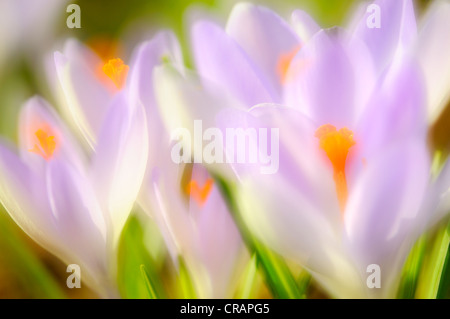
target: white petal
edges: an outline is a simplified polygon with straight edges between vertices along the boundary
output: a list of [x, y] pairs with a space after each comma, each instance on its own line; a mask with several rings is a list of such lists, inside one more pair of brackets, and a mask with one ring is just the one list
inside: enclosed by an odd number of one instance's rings
[[450, 41], [448, 40], [450, 37], [450, 3], [445, 1], [434, 1], [431, 5], [423, 21], [417, 41], [416, 46], [417, 53], [426, 79], [426, 85], [428, 92], [428, 118], [430, 122], [434, 122], [439, 116], [446, 105], [450, 97]]
[[56, 159], [49, 163], [46, 176], [46, 185], [51, 208], [59, 238], [59, 243], [63, 248], [62, 254], [65, 262], [71, 263], [77, 263], [81, 262], [84, 268], [89, 275], [90, 279], [96, 281], [107, 269], [106, 234], [106, 226], [104, 217], [89, 181], [88, 178], [68, 164]]
[[369, 158], [366, 166], [362, 171], [358, 181], [350, 193], [344, 219], [348, 244], [355, 257], [361, 275], [366, 274], [367, 265], [376, 264], [381, 267], [382, 275], [381, 290], [377, 293], [387, 295], [394, 293], [392, 289], [395, 284], [404, 261], [426, 217], [421, 215], [421, 207], [425, 197], [425, 193], [429, 178], [429, 160], [427, 148], [424, 141], [412, 140], [393, 145], [377, 157]]
[[236, 191], [238, 203], [246, 224], [261, 241], [276, 251], [289, 259], [294, 260], [307, 268], [320, 283], [334, 295], [340, 297], [360, 297], [362, 290], [359, 276], [341, 245], [340, 233], [334, 231], [329, 222], [303, 195], [281, 179], [266, 176], [258, 178], [247, 179]]
[[80, 170], [85, 170], [86, 160], [84, 153], [57, 114], [45, 100], [36, 96], [28, 100], [21, 109], [19, 123], [19, 139], [21, 156], [25, 162], [36, 170], [42, 172], [47, 161], [41, 156], [31, 151], [36, 145], [39, 146], [39, 141], [36, 137], [36, 132], [43, 129], [48, 135], [53, 136], [56, 143], [56, 147], [51, 158], [62, 158], [76, 166]]
[[75, 40], [68, 40], [63, 54], [55, 52], [54, 56], [56, 69], [60, 84], [66, 100], [61, 103], [65, 113], [78, 129], [89, 145], [93, 146], [109, 104], [114, 90], [111, 86], [101, 80], [100, 75], [96, 73], [102, 65], [101, 60], [90, 51]]
[[280, 62], [284, 56], [294, 53], [300, 49], [300, 40], [290, 26], [279, 16], [274, 12], [267, 8], [247, 3], [238, 3], [233, 9], [227, 22], [226, 31], [240, 46], [252, 60], [263, 72], [270, 83], [278, 92], [278, 96], [281, 96], [282, 83], [283, 75], [280, 69]]
[[292, 13], [292, 17], [291, 17], [294, 30], [296, 31], [300, 38], [303, 42], [307, 42], [311, 37], [321, 29], [320, 27], [309, 14], [304, 11], [300, 10], [296, 10]]
[[93, 158], [91, 170], [92, 182], [102, 204], [102, 208], [108, 212], [112, 228], [111, 240], [116, 244], [125, 223], [138, 194], [145, 173], [148, 155], [148, 142], [146, 118], [142, 105], [130, 105], [126, 98], [125, 94], [118, 94], [110, 107], [99, 136], [95, 154]]

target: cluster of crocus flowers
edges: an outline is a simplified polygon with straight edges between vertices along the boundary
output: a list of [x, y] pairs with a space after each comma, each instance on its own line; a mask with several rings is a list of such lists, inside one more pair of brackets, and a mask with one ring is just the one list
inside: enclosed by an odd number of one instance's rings
[[[183, 72], [181, 52], [176, 38], [169, 32], [161, 32], [151, 40], [138, 46], [131, 59], [130, 66], [126, 65], [121, 58], [115, 58], [102, 62], [90, 49], [72, 39], [67, 43], [63, 54], [58, 52], [54, 54], [56, 70], [53, 74], [57, 76], [61, 85], [64, 111], [73, 126], [79, 130], [80, 134], [93, 149], [97, 149], [98, 130], [109, 108], [108, 102], [118, 94], [122, 94], [130, 104], [140, 106], [145, 110], [146, 132], [148, 141], [144, 147], [148, 145], [149, 151], [145, 175], [137, 202], [156, 222], [160, 229], [174, 263], [178, 266], [181, 258], [191, 274], [197, 296], [202, 297], [226, 297], [235, 285], [229, 283], [242, 247], [240, 236], [217, 187], [205, 169], [200, 167], [182, 167], [172, 163], [170, 157], [171, 147], [170, 132], [164, 128], [158, 109], [153, 88], [158, 79], [154, 80], [154, 69], [166, 63]], [[86, 89], [87, 84], [92, 85], [92, 90], [97, 90], [92, 101]], [[144, 141], [136, 140], [134, 146], [139, 147]], [[127, 150], [124, 156], [132, 156]], [[111, 91], [111, 83], [116, 85]]]
[[[357, 15], [349, 28], [323, 29], [304, 11], [294, 11], [291, 25], [269, 9], [244, 3], [235, 5], [225, 28], [205, 20], [196, 22], [192, 29], [192, 48], [197, 74], [185, 69], [178, 41], [171, 32], [162, 32], [138, 46], [129, 62], [123, 57], [102, 58], [76, 40], [68, 40], [63, 51], [53, 53], [50, 74], [62, 112], [79, 139], [74, 137], [51, 108], [40, 98], [32, 98], [21, 111], [19, 154], [4, 142], [0, 143], [0, 200], [20, 227], [35, 240], [66, 262], [80, 264], [88, 274], [87, 283], [105, 295], [114, 289], [115, 262], [118, 237], [135, 202], [156, 221], [175, 266], [188, 268], [198, 297], [227, 297], [233, 294], [233, 280], [243, 246], [242, 238], [250, 236], [306, 269], [334, 297], [393, 297], [398, 284], [400, 271], [410, 249], [424, 228], [448, 210], [446, 197], [440, 198], [450, 185], [447, 167], [436, 183], [431, 182], [431, 156], [427, 139], [427, 115], [432, 122], [439, 115], [449, 96], [449, 68], [439, 69], [435, 61], [437, 55], [447, 67], [450, 61], [437, 47], [437, 36], [448, 37], [450, 29], [444, 13], [450, 11], [450, 4], [440, 2], [430, 10], [418, 33], [412, 0], [374, 2], [381, 10], [383, 25], [379, 28], [368, 28], [368, 13]], [[260, 163], [175, 163], [172, 158], [174, 129], [185, 128], [194, 134], [194, 120], [202, 120], [205, 127], [219, 127], [225, 137], [227, 128], [279, 130], [279, 148], [269, 150], [277, 153], [280, 168], [272, 174], [261, 174]], [[381, 286], [374, 290], [366, 282], [368, 267], [374, 263], [382, 269]], [[235, 143], [221, 151], [227, 154], [258, 149], [257, 142], [249, 137], [244, 144]], [[233, 206], [221, 193], [217, 180], [230, 185]], [[249, 233], [242, 237], [231, 213], [240, 217]], [[196, 143], [184, 141], [182, 152], [198, 151]]]
[[20, 114], [19, 133], [20, 140], [18, 152], [5, 141], [0, 144], [1, 201], [11, 216], [24, 231], [37, 242], [69, 264], [77, 264], [82, 268], [84, 282], [103, 296], [114, 297], [118, 295], [115, 279], [115, 270], [116, 248], [121, 231], [138, 194], [145, 170], [147, 158], [147, 142], [145, 115], [142, 109], [128, 105], [122, 96], [118, 96], [112, 103], [101, 129], [95, 153], [85, 151], [79, 144], [51, 107], [42, 98], [36, 97], [29, 100], [23, 107]]
[[[268, 9], [248, 4], [238, 4], [233, 10], [225, 29], [209, 21], [196, 22], [192, 31], [193, 52], [203, 88], [199, 90], [183, 78], [166, 72], [159, 88], [162, 112], [191, 114], [184, 123], [200, 118], [225, 130], [232, 128], [276, 128], [280, 129], [279, 171], [272, 175], [263, 175], [247, 165], [211, 165], [210, 169], [236, 182], [235, 194], [241, 214], [254, 235], [270, 247], [305, 267], [334, 297], [394, 297], [402, 266], [412, 245], [422, 230], [436, 218], [433, 204], [448, 187], [448, 179], [444, 173], [435, 185], [430, 182], [430, 154], [427, 142], [427, 111], [430, 115], [445, 102], [448, 94], [447, 68], [439, 71], [426, 61], [432, 57], [440, 57], [441, 53], [435, 46], [449, 34], [448, 23], [440, 12], [448, 11], [449, 4], [441, 1], [430, 9], [431, 20], [425, 20], [418, 35], [412, 1], [375, 1], [385, 22], [381, 28], [368, 28], [367, 21], [371, 12], [358, 16], [349, 28], [322, 30], [304, 11], [293, 12], [293, 27]], [[381, 289], [371, 289], [366, 282], [369, 266], [375, 264], [381, 267]], [[237, 102], [222, 109], [222, 92], [226, 92]], [[214, 106], [204, 97], [203, 110], [198, 94], [218, 96]], [[423, 48], [420, 41], [431, 36], [434, 40], [431, 48]], [[175, 127], [180, 120], [165, 116], [166, 126]], [[169, 96], [167, 87], [171, 87], [179, 96]], [[442, 203], [440, 212], [447, 210]], [[250, 140], [246, 151], [252, 149]], [[448, 63], [448, 58], [443, 58], [442, 63]], [[233, 155], [238, 149], [231, 149]]]

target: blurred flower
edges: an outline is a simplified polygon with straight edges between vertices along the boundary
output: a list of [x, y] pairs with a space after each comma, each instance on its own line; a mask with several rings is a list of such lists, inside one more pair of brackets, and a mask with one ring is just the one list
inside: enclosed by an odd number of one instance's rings
[[[430, 216], [430, 212], [424, 209], [430, 169], [425, 133], [424, 112], [424, 99], [421, 78], [413, 64], [398, 61], [379, 82], [375, 93], [369, 101], [359, 121], [350, 120], [354, 114], [350, 104], [339, 113], [315, 113], [311, 119], [294, 109], [269, 106], [256, 107], [250, 111], [248, 120], [231, 124], [229, 114], [224, 122], [225, 127], [239, 127], [256, 126], [280, 129], [280, 171], [273, 175], [247, 174], [243, 172], [239, 175], [240, 183], [236, 191], [237, 199], [247, 224], [258, 238], [290, 259], [296, 260], [306, 267], [312, 274], [334, 297], [393, 297], [401, 268], [410, 248]], [[366, 286], [367, 268], [371, 263], [381, 266], [381, 289], [370, 289]], [[329, 36], [324, 33], [317, 35], [310, 45], [314, 45]], [[316, 60], [319, 66], [325, 55], [318, 54]], [[345, 126], [329, 124], [345, 121], [345, 115], [348, 121]], [[309, 100], [318, 105], [321, 97], [316, 97], [317, 101]], [[323, 77], [332, 78], [331, 74], [323, 73]], [[348, 82], [345, 77], [336, 77]], [[322, 77], [321, 83], [328, 82]]]
[[[205, 78], [219, 85], [249, 107], [264, 102], [281, 102], [283, 94], [283, 83], [286, 79], [286, 73], [291, 60], [300, 49], [303, 44], [292, 28], [283, 20], [273, 12], [265, 8], [245, 3], [240, 3], [235, 6], [230, 16], [225, 30], [209, 21], [199, 21], [192, 28], [192, 45], [197, 71]], [[316, 28], [312, 25], [309, 32], [314, 32]]]
[[239, 232], [230, 214], [218, 188], [214, 181], [204, 168], [199, 165], [188, 166], [172, 163], [169, 157], [165, 166], [154, 169], [153, 176], [153, 188], [148, 191], [154, 192], [159, 205], [155, 207], [146, 206], [149, 200], [143, 197], [142, 201], [147, 211], [151, 212], [158, 224], [167, 244], [171, 254], [177, 264], [180, 257], [184, 261], [192, 277], [198, 298], [224, 298], [232, 296], [237, 284], [234, 277], [243, 245]]
[[[262, 175], [250, 165], [233, 164], [231, 170], [223, 165], [208, 166], [231, 178], [235, 173], [239, 184], [235, 194], [247, 224], [258, 238], [287, 257], [303, 264], [332, 295], [340, 297], [393, 297], [399, 273], [410, 248], [417, 237], [434, 216], [430, 203], [438, 200], [437, 188], [429, 186], [430, 163], [426, 138], [426, 85], [413, 48], [417, 38], [413, 8], [411, 1], [378, 1], [386, 24], [375, 34], [363, 31], [362, 22], [367, 29], [365, 17], [350, 33], [338, 28], [323, 31], [302, 11], [294, 13], [295, 29], [307, 35], [303, 43], [280, 18], [267, 9], [247, 4], [237, 4], [231, 15], [225, 31], [209, 22], [199, 21], [193, 28], [193, 48], [197, 66], [203, 81], [201, 88], [195, 88], [190, 78], [171, 76], [168, 71], [158, 84], [159, 105], [167, 127], [175, 128], [182, 122], [191, 130], [193, 119], [201, 119], [222, 128], [276, 128], [280, 130], [279, 172], [273, 175]], [[366, 284], [367, 268], [371, 263], [381, 266], [381, 289], [369, 290]], [[223, 92], [229, 93], [235, 102], [223, 108]], [[287, 104], [288, 108], [274, 104], [254, 106], [265, 102]], [[181, 119], [168, 114], [182, 114]], [[213, 81], [217, 87], [208, 84]]]
[[[235, 225], [216, 187], [204, 169], [195, 167], [191, 181], [180, 181], [183, 167], [172, 163], [170, 156], [171, 148], [170, 134], [163, 125], [155, 97], [153, 86], [160, 79], [154, 73], [155, 66], [169, 64], [178, 70], [183, 71], [182, 55], [177, 40], [171, 32], [160, 32], [153, 39], [138, 46], [133, 55], [126, 82], [117, 89], [123, 91], [132, 105], [142, 105], [145, 109], [148, 125], [149, 155], [146, 178], [139, 197], [139, 204], [156, 220], [174, 260], [178, 265], [178, 258], [183, 258], [193, 278], [200, 297], [226, 297], [230, 289], [229, 282], [239, 249], [242, 245]], [[64, 97], [69, 101], [80, 101], [71, 107], [71, 103], [65, 103], [71, 110], [72, 119], [79, 123], [78, 129], [88, 128], [89, 134], [82, 134], [91, 145], [96, 145], [96, 134], [92, 127], [98, 127], [107, 109], [107, 101], [116, 94], [116, 90], [110, 90], [111, 94], [98, 94], [108, 90], [94, 71], [101, 64], [89, 50], [78, 43], [71, 41], [67, 43], [64, 56], [56, 52], [55, 60], [59, 78], [66, 92], [74, 92]], [[115, 67], [116, 60], [111, 60], [103, 66], [102, 72], [107, 74], [120, 72], [121, 63]], [[92, 83], [89, 87], [93, 92], [85, 90], [87, 83]], [[81, 59], [85, 65], [78, 64]]]
[[[163, 124], [163, 117], [167, 115], [176, 118], [182, 118], [182, 115], [161, 113], [154, 87], [165, 81], [160, 70], [170, 69], [174, 72], [184, 74], [184, 70], [181, 52], [177, 40], [171, 32], [161, 32], [150, 41], [140, 45], [134, 56], [129, 80], [130, 98], [141, 102], [145, 106], [148, 121], [150, 149], [146, 181], [143, 185], [139, 202], [143, 209], [154, 218], [158, 225], [175, 264], [179, 265], [179, 258], [183, 259], [193, 279], [196, 291], [200, 298], [223, 298], [229, 296], [234, 285], [230, 284], [233, 271], [236, 267], [238, 254], [242, 244], [238, 231], [216, 185], [205, 169], [199, 165], [187, 166], [174, 163], [171, 158], [172, 145], [171, 132]], [[178, 94], [169, 90], [173, 94]]]
[[66, 40], [66, 42], [63, 53], [57, 52], [54, 53], [54, 69], [50, 68], [51, 84], [56, 85], [55, 89], [55, 93], [59, 99], [62, 110], [65, 116], [77, 130], [91, 147], [94, 147], [96, 139], [111, 102], [118, 92], [122, 91], [126, 83], [129, 67], [118, 57], [109, 59], [104, 61], [91, 50], [74, 39]]
[[419, 31], [419, 35], [416, 39], [415, 48], [425, 76], [427, 90], [428, 110], [428, 118], [431, 123], [437, 120], [450, 100], [450, 55], [447, 53], [450, 52], [450, 23], [450, 2], [438, 0], [433, 2], [427, 12], [423, 20]]
[[[204, 77], [219, 84], [249, 107], [257, 104], [270, 102], [292, 104], [286, 96], [284, 88], [294, 73], [299, 73], [307, 67], [308, 61], [298, 59], [293, 64], [294, 58], [313, 35], [322, 28], [304, 11], [297, 10], [292, 13], [291, 26], [269, 9], [247, 3], [239, 3], [233, 9], [228, 20], [225, 30], [208, 21], [200, 21], [195, 24], [192, 31], [192, 47], [198, 72]], [[428, 11], [422, 22], [418, 33], [412, 0], [391, 1], [387, 0], [379, 0], [374, 2], [380, 9], [381, 28], [368, 28], [367, 22], [373, 12], [367, 11], [368, 3], [361, 5], [361, 10], [356, 11], [352, 20], [348, 24], [349, 33], [362, 42], [358, 46], [366, 46], [371, 55], [376, 74], [384, 72], [396, 55], [410, 54], [416, 56], [420, 63], [426, 79], [428, 110], [428, 116], [431, 122], [435, 121], [448, 101], [450, 90], [448, 50], [444, 47], [450, 34], [450, 26], [447, 18], [450, 5], [447, 1], [435, 1]], [[370, 83], [362, 82], [361, 86], [369, 87]], [[303, 103], [297, 99], [296, 103]]]
[[[422, 225], [427, 219], [420, 207], [424, 200], [429, 178], [429, 158], [426, 141], [425, 105], [422, 78], [415, 63], [407, 59], [394, 61], [385, 75], [377, 80], [367, 50], [361, 49], [342, 35], [321, 31], [313, 37], [296, 58], [312, 61], [301, 75], [294, 79], [288, 89], [302, 101], [310, 101], [309, 117], [296, 108], [286, 108], [274, 104], [252, 108], [249, 112], [229, 109], [218, 111], [209, 100], [203, 98], [204, 117], [211, 116], [206, 121], [214, 121], [224, 132], [228, 128], [276, 128], [280, 130], [279, 172], [273, 175], [262, 175], [250, 165], [236, 164], [232, 168], [238, 179], [238, 187], [235, 194], [248, 226], [258, 238], [271, 247], [304, 265], [333, 295], [341, 297], [370, 297], [365, 283], [367, 265], [375, 263], [382, 268], [382, 289], [374, 292], [374, 296], [391, 296], [403, 262]], [[169, 98], [169, 94], [161, 94], [160, 108], [173, 115], [174, 107], [191, 109], [191, 118], [201, 118], [200, 105], [202, 99], [195, 99], [195, 89], [190, 80], [183, 81], [167, 75], [158, 85], [161, 92], [177, 92], [181, 96]], [[223, 163], [210, 166], [228, 177], [232, 176]], [[373, 83], [371, 93], [357, 85]], [[166, 125], [173, 126], [176, 121], [166, 116]], [[168, 82], [179, 89], [168, 90]], [[246, 154], [253, 147], [246, 143]], [[215, 106], [222, 105], [220, 97]], [[352, 73], [354, 67], [360, 73]]]
[[147, 141], [145, 115], [140, 107], [129, 105], [121, 94], [111, 104], [100, 131], [96, 152], [89, 158], [85, 155], [67, 129], [45, 101], [37, 97], [30, 99], [22, 109], [20, 119], [20, 139], [18, 155], [4, 140], [0, 145], [0, 200], [16, 223], [33, 239], [68, 264], [77, 264], [81, 266], [81, 279], [102, 295], [116, 294], [114, 283], [115, 261], [115, 254], [118, 238], [138, 193], [144, 175], [147, 156]]
[[356, 14], [357, 22], [353, 28], [355, 36], [361, 39], [368, 47], [372, 55], [378, 72], [382, 73], [396, 55], [408, 53], [416, 56], [420, 64], [426, 80], [428, 111], [428, 118], [431, 123], [437, 119], [448, 102], [450, 91], [450, 59], [448, 54], [449, 48], [447, 40], [450, 36], [450, 23], [448, 19], [450, 11], [450, 2], [439, 0], [433, 1], [421, 22], [418, 31], [412, 0], [391, 1], [387, 0], [380, 0], [373, 2], [380, 7], [381, 28], [367, 28], [367, 21], [373, 12], [365, 12], [361, 18]]

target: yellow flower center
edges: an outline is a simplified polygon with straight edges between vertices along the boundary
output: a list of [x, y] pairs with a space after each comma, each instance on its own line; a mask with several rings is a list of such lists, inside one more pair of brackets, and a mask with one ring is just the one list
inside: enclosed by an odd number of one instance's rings
[[187, 184], [186, 189], [186, 193], [192, 197], [200, 206], [203, 206], [206, 202], [212, 189], [214, 183], [212, 178], [208, 178], [203, 187], [199, 187], [199, 186], [196, 180], [192, 180]]
[[341, 128], [338, 132], [333, 125], [327, 124], [321, 126], [316, 130], [315, 135], [320, 140], [320, 148], [324, 150], [333, 167], [333, 175], [336, 187], [336, 191], [341, 211], [344, 212], [348, 195], [347, 182], [345, 172], [346, 161], [349, 150], [352, 146], [356, 144], [353, 138], [353, 132], [346, 128]]
[[111, 59], [106, 63], [105, 63], [102, 69], [105, 74], [112, 80], [117, 88], [117, 89], [121, 89], [124, 85], [126, 80], [129, 68], [129, 66], [125, 64], [124, 63], [120, 58], [113, 58], [115, 59]]
[[35, 146], [31, 149], [29, 151], [37, 154], [41, 156], [46, 160], [47, 160], [51, 159], [56, 148], [57, 144], [55, 140], [55, 136], [48, 133], [44, 130], [42, 129], [38, 129], [35, 133], [35, 135], [38, 141], [38, 143], [34, 145]]

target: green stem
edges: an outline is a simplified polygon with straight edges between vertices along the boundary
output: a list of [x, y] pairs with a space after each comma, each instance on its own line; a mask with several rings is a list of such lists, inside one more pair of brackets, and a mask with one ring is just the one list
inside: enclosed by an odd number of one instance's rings
[[439, 229], [432, 242], [431, 253], [425, 260], [420, 274], [419, 281], [416, 293], [416, 298], [425, 299], [433, 299], [437, 298], [441, 279], [445, 269], [444, 267], [446, 263], [450, 239], [448, 225]]
[[407, 259], [403, 268], [400, 282], [399, 287], [397, 294], [397, 298], [402, 299], [413, 299], [416, 293], [420, 271], [422, 266], [424, 257], [426, 250], [426, 237], [422, 235], [415, 244], [410, 253]]
[[263, 273], [270, 291], [274, 297], [284, 299], [299, 299], [303, 297], [304, 293], [300, 291], [295, 279], [283, 258], [265, 246], [251, 235], [250, 231], [243, 220], [240, 213], [237, 205], [232, 196], [233, 192], [231, 188], [224, 179], [216, 175], [214, 177], [226, 201], [230, 211], [240, 231], [242, 238], [250, 252], [255, 254], [259, 266]]

